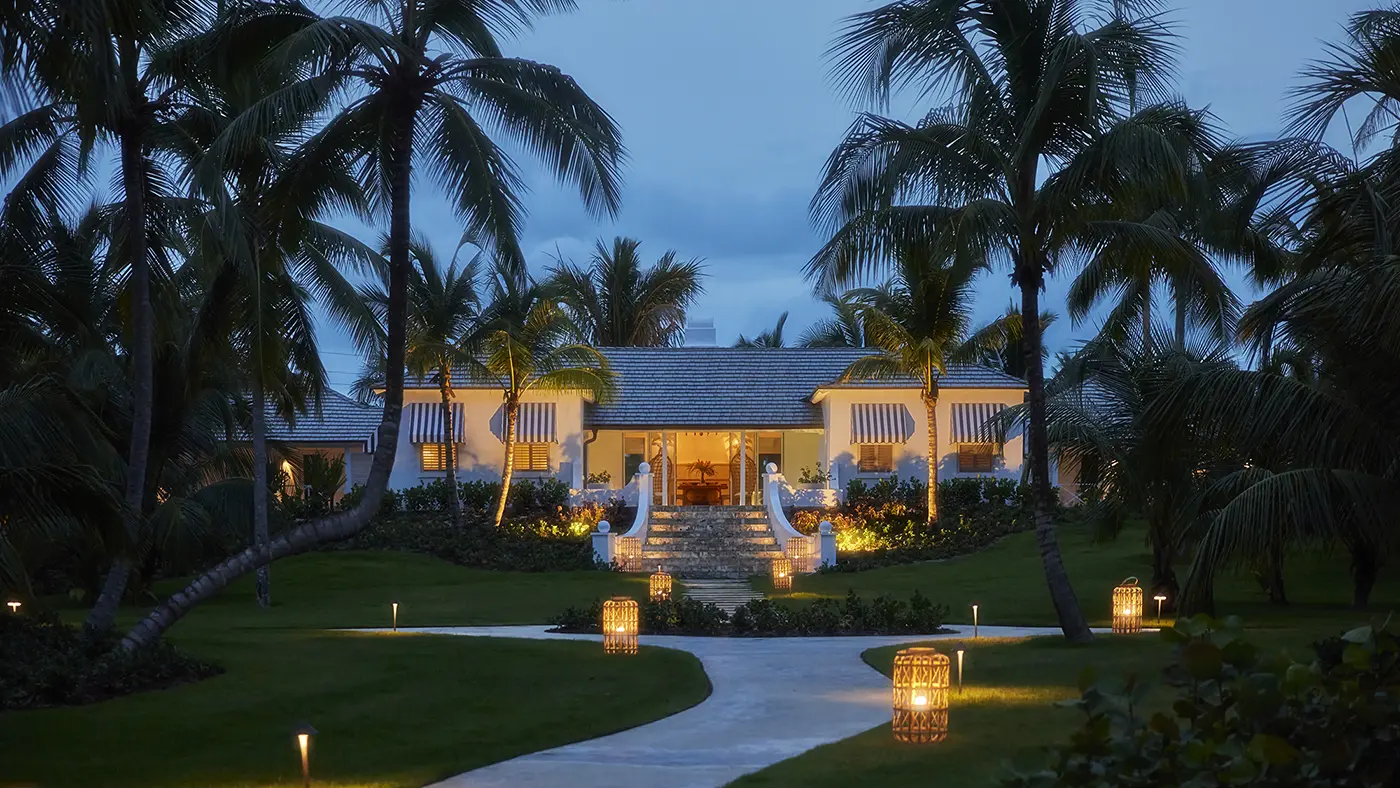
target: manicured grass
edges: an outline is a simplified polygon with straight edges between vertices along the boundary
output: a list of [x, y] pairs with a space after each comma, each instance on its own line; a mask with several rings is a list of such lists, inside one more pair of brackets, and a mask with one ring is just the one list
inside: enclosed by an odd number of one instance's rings
[[[303, 556], [274, 565], [274, 608], [262, 611], [253, 606], [251, 582], [241, 582], [172, 629], [171, 640], [194, 655], [219, 662], [227, 673], [196, 684], [135, 695], [85, 707], [0, 713], [0, 785], [81, 786], [231, 786], [300, 785], [299, 762], [290, 731], [304, 719], [320, 730], [312, 749], [317, 786], [418, 786], [482, 765], [639, 725], [694, 705], [709, 694], [709, 683], [697, 660], [684, 652], [644, 647], [636, 657], [607, 657], [597, 644], [411, 635], [339, 633], [328, 628], [389, 625], [389, 601], [399, 600], [402, 626], [520, 623], [544, 623], [562, 608], [614, 593], [645, 593], [645, 580], [608, 573], [526, 574], [467, 570], [427, 558], [391, 553], [337, 553]], [[132, 609], [121, 616], [128, 622], [140, 613]]]
[[[1170, 649], [1154, 633], [1137, 636], [1101, 636], [1087, 646], [1072, 646], [1057, 638], [964, 641], [966, 689], [952, 700], [949, 739], [935, 745], [903, 745], [894, 741], [888, 724], [771, 767], [735, 783], [744, 786], [866, 786], [992, 785], [1010, 763], [1022, 769], [1043, 766], [1046, 746], [1063, 743], [1082, 720], [1077, 711], [1053, 707], [1056, 701], [1077, 697], [1078, 675], [1092, 665], [1101, 677], [1117, 679], [1133, 674], [1152, 683], [1170, 659]], [[1054, 612], [1045, 593], [1033, 534], [1019, 534], [982, 553], [943, 562], [801, 578], [792, 599], [844, 594], [848, 587], [869, 598], [884, 592], [905, 598], [917, 588], [933, 600], [951, 605], [955, 622], [970, 623], [970, 602], [979, 603], [982, 624], [1055, 625]], [[1348, 610], [1350, 587], [1345, 556], [1299, 556], [1288, 563], [1286, 576], [1291, 606], [1271, 606], [1248, 574], [1222, 579], [1217, 586], [1218, 613], [1244, 617], [1252, 642], [1271, 650], [1283, 649], [1299, 659], [1310, 659], [1309, 643], [1371, 619], [1378, 621], [1400, 606], [1400, 578], [1392, 567], [1376, 586], [1371, 612]], [[1138, 532], [1106, 544], [1093, 543], [1083, 531], [1070, 528], [1060, 535], [1065, 561], [1087, 614], [1099, 624], [1107, 623], [1110, 589], [1127, 574], [1145, 576], [1148, 556]], [[865, 661], [888, 676], [897, 646], [866, 651]], [[1148, 698], [1148, 704], [1166, 704], [1171, 691], [1159, 686]]]

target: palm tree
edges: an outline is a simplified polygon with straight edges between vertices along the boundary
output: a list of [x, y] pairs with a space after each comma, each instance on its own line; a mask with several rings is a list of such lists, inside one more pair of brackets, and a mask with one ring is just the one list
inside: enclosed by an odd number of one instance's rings
[[505, 262], [498, 262], [491, 278], [492, 301], [478, 335], [479, 356], [469, 357], [468, 370], [474, 380], [493, 383], [502, 390], [504, 418], [502, 434], [505, 449], [501, 488], [493, 522], [499, 526], [503, 520], [512, 480], [519, 410], [523, 396], [530, 391], [577, 390], [599, 402], [611, 394], [614, 376], [604, 355], [591, 346], [570, 341], [579, 331], [549, 292], [526, 273]]
[[748, 338], [741, 334], [735, 342], [734, 347], [751, 348], [768, 348], [773, 349], [786, 347], [783, 333], [785, 324], [789, 316], [789, 312], [785, 311], [778, 318], [774, 327], [760, 333], [752, 339]]
[[[77, 199], [91, 175], [92, 147], [100, 142], [114, 147], [122, 194], [111, 255], [125, 266], [130, 303], [127, 347], [131, 355], [131, 428], [126, 460], [125, 498], [128, 529], [134, 531], [143, 506], [153, 407], [154, 332], [151, 287], [153, 261], [164, 268], [164, 250], [150, 245], [164, 197], [169, 195], [170, 180], [163, 164], [161, 146], [175, 137], [170, 123], [185, 101], [181, 40], [208, 24], [208, 8], [199, 0], [25, 0], [7, 9], [0, 61], [8, 96], [32, 99], [0, 131], [0, 177], [10, 179], [19, 167], [25, 169], [6, 212], [6, 224], [35, 223], [41, 210], [59, 211]], [[88, 615], [87, 626], [100, 631], [110, 630], [130, 572], [131, 556], [116, 556], [101, 596]]]
[[[886, 250], [908, 243], [938, 243], [943, 252], [980, 261], [1009, 263], [1021, 296], [1021, 314], [1040, 314], [1039, 296], [1048, 271], [1068, 256], [1094, 252], [1111, 241], [1152, 248], [1156, 254], [1185, 257], [1195, 253], [1182, 239], [1114, 213], [1109, 188], [1117, 185], [1161, 188], [1184, 196], [1187, 174], [1177, 168], [1179, 141], [1198, 125], [1174, 104], [1128, 114], [1129, 96], [1159, 103], [1167, 99], [1176, 49], [1172, 34], [1153, 17], [1135, 16], [1148, 3], [1122, 3], [1122, 15], [1104, 20], [1090, 0], [904, 0], [853, 16], [833, 50], [841, 83], [860, 98], [884, 106], [894, 89], [909, 85], [947, 101], [914, 126], [870, 113], [860, 115], [832, 156], [811, 208], [816, 221], [833, 232], [833, 239], [812, 259], [807, 271], [823, 287], [840, 287], [886, 263]], [[1077, 642], [1092, 638], [1063, 564], [1057, 542], [1049, 470], [1041, 332], [1037, 322], [1029, 322], [1024, 337], [1029, 404], [1029, 449], [1037, 536], [1049, 590], [1066, 637]]]
[[579, 341], [598, 347], [647, 347], [676, 345], [684, 334], [686, 311], [703, 292], [703, 267], [699, 260], [679, 261], [676, 250], [668, 250], [650, 267], [643, 270], [638, 250], [640, 241], [616, 236], [610, 250], [601, 239], [597, 243], [588, 268], [579, 268], [561, 260], [550, 272], [549, 286], [563, 304], [580, 331]]
[[[481, 313], [476, 287], [480, 271], [480, 252], [459, 269], [456, 253], [445, 270], [441, 267], [427, 242], [420, 238], [414, 242], [413, 257], [417, 264], [409, 278], [409, 324], [407, 335], [406, 365], [409, 373], [421, 378], [435, 379], [440, 392], [443, 444], [453, 525], [460, 525], [461, 504], [456, 472], [455, 430], [452, 407], [454, 367], [469, 363]], [[377, 287], [362, 290], [362, 297], [378, 315], [386, 314], [388, 307], [387, 282], [381, 281]], [[376, 364], [372, 376], [376, 384], [383, 379], [384, 369]]]
[[[497, 36], [529, 27], [532, 13], [572, 10], [573, 0], [441, 0], [426, 5], [414, 0], [392, 0], [382, 3], [345, 2], [347, 8], [373, 17], [329, 16], [314, 21], [288, 36], [273, 54], [299, 64], [305, 78], [269, 95], [239, 124], [246, 137], [254, 138], [282, 112], [317, 104], [326, 93], [350, 98], [345, 106], [291, 156], [282, 171], [290, 184], [322, 182], [327, 173], [353, 172], [369, 196], [372, 209], [388, 215], [389, 280], [385, 354], [384, 416], [363, 499], [358, 506], [291, 529], [262, 550], [246, 550], [211, 569], [159, 606], [127, 635], [122, 646], [129, 648], [151, 641], [198, 603], [256, 566], [356, 533], [368, 523], [384, 494], [395, 455], [402, 412], [411, 253], [411, 193], [415, 171], [428, 172], [445, 192], [470, 234], [494, 245], [498, 258], [523, 268], [518, 236], [523, 214], [520, 198], [523, 184], [513, 162], [488, 134], [488, 128], [506, 135], [548, 163], [556, 177], [577, 187], [588, 208], [611, 215], [619, 209], [619, 171], [624, 155], [615, 122], [572, 79], [553, 66], [503, 56]], [[237, 134], [230, 134], [230, 147], [242, 148]]]
[[[997, 320], [987, 326], [984, 330], [991, 333], [982, 344], [983, 349], [976, 362], [1002, 371], [1011, 376], [1023, 379], [1027, 377], [1025, 356], [1023, 347], [1024, 329], [1020, 308], [1012, 301]], [[1046, 309], [1040, 313], [1039, 328], [1041, 335], [1058, 320], [1058, 315]], [[1042, 345], [1042, 364], [1049, 354], [1048, 348]]]
[[927, 476], [927, 523], [937, 522], [938, 452], [937, 411], [940, 377], [946, 373], [948, 363], [968, 361], [1003, 340], [1009, 330], [1005, 318], [972, 333], [971, 311], [975, 294], [974, 280], [983, 268], [952, 263], [929, 246], [915, 245], [898, 249], [893, 256], [894, 278], [882, 288], [862, 291], [853, 299], [861, 304], [860, 317], [871, 346], [880, 351], [852, 362], [840, 377], [841, 381], [876, 379], [913, 379], [919, 382], [927, 420], [928, 461]]
[[830, 307], [833, 316], [815, 321], [799, 338], [798, 345], [802, 347], [869, 347], [869, 339], [861, 318], [862, 303], [858, 292], [849, 291], [838, 295], [829, 293], [821, 295], [821, 300]]

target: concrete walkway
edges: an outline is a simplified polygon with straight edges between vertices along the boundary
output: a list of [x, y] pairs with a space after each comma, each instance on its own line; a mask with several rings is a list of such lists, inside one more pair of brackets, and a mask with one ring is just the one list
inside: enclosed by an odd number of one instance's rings
[[[953, 634], [929, 636], [748, 638], [641, 636], [641, 644], [689, 651], [701, 660], [714, 692], [699, 705], [657, 721], [604, 737], [537, 752], [468, 772], [437, 784], [434, 788], [483, 788], [525, 786], [537, 788], [713, 788], [816, 747], [858, 734], [890, 719], [889, 680], [865, 664], [859, 655], [871, 647], [931, 640], [971, 638], [969, 626]], [[600, 640], [602, 636], [551, 634], [542, 626], [404, 629], [400, 632], [512, 638]], [[1058, 634], [1059, 629], [982, 626], [982, 637], [1020, 637]], [[548, 713], [543, 715], [540, 724], [550, 724]]]

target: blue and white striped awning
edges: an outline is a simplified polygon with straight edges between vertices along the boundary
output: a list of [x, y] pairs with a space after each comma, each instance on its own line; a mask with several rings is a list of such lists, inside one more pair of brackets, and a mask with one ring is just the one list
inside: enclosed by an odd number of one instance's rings
[[[557, 443], [556, 418], [556, 403], [522, 402], [519, 407], [516, 429], [516, 443]], [[506, 427], [504, 409], [502, 405], [492, 422], [493, 431], [499, 440], [503, 441]]]
[[997, 417], [1006, 406], [1002, 404], [992, 403], [951, 403], [952, 443], [1002, 443]]
[[860, 403], [852, 405], [851, 418], [851, 443], [856, 444], [903, 444], [912, 436], [912, 419], [904, 405], [895, 403]]
[[[416, 402], [404, 404], [403, 421], [408, 427], [410, 442], [416, 444], [434, 444], [443, 442], [443, 417], [440, 402]], [[452, 409], [454, 444], [464, 443], [464, 407], [462, 403], [452, 403]]]

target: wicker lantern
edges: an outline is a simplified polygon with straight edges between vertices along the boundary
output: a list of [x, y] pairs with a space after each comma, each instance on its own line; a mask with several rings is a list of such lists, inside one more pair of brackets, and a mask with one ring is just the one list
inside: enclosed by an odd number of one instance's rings
[[605, 653], [635, 654], [637, 650], [639, 607], [636, 601], [629, 597], [615, 597], [603, 603], [603, 629]]
[[773, 586], [775, 590], [790, 590], [792, 587], [792, 577], [793, 573], [792, 562], [788, 557], [779, 557], [772, 560], [772, 574]]
[[813, 556], [811, 539], [806, 537], [795, 537], [788, 540], [785, 547], [785, 551], [792, 564], [793, 572], [813, 572], [812, 560]]
[[1143, 612], [1143, 589], [1139, 586], [1137, 577], [1129, 577], [1113, 590], [1112, 631], [1116, 634], [1135, 634], [1141, 632]]
[[618, 537], [617, 542], [617, 562], [621, 571], [628, 572], [642, 571], [642, 551], [641, 540], [637, 537]]
[[893, 731], [897, 741], [912, 743], [927, 743], [943, 741], [947, 737], [950, 676], [950, 659], [931, 648], [908, 648], [900, 651], [895, 655], [893, 677]]
[[659, 569], [650, 576], [649, 585], [650, 599], [654, 602], [667, 600], [671, 600], [672, 590], [672, 580], [671, 576], [661, 569]]

